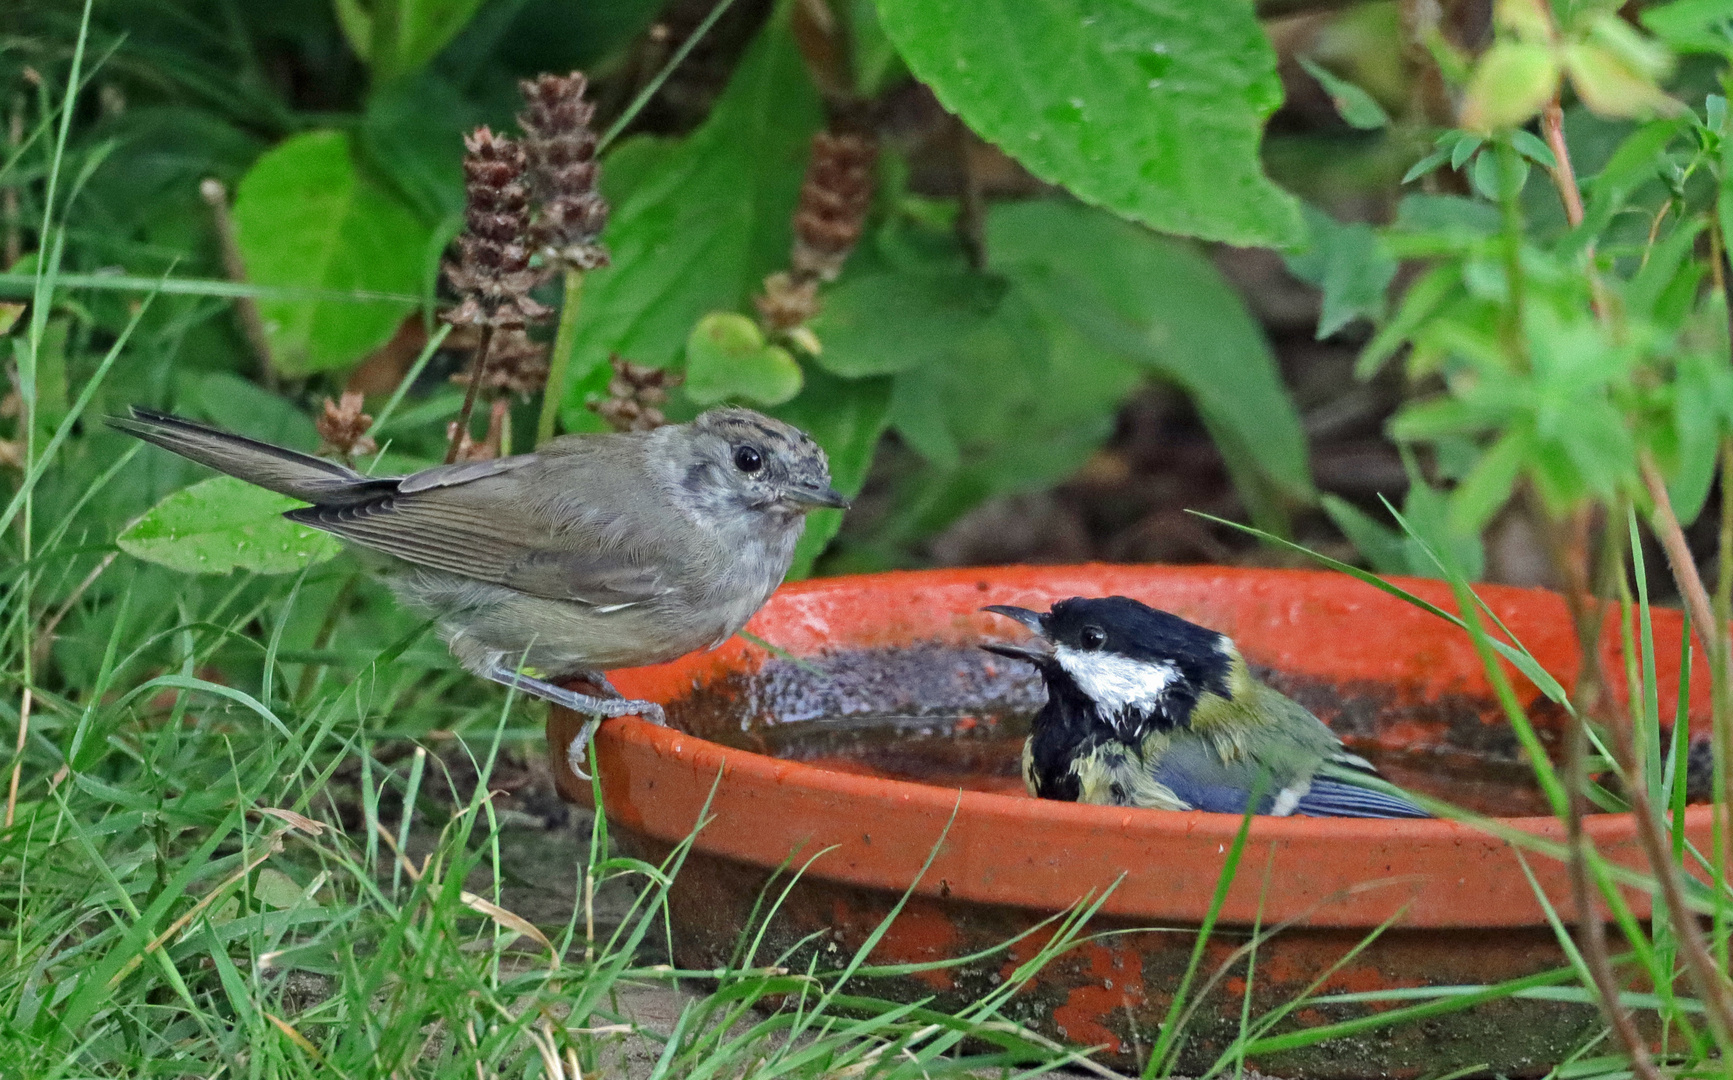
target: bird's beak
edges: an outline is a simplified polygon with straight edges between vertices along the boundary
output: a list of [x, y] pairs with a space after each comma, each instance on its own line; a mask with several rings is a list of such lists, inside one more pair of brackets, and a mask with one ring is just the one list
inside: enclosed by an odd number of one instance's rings
[[1040, 665], [1053, 659], [1053, 648], [1046, 637], [1041, 614], [1027, 609], [1005, 605], [992, 605], [981, 609], [1019, 621], [1038, 636], [1022, 644], [1000, 643], [982, 643], [981, 648], [995, 654]]
[[807, 508], [821, 508], [848, 509], [851, 505], [851, 501], [833, 488], [827, 487], [821, 488], [817, 487], [798, 486], [785, 489], [782, 494], [785, 501]]
[[1032, 632], [1045, 637], [1046, 632], [1042, 613], [1023, 608], [1007, 605], [990, 605], [980, 610], [1010, 618], [1022, 624]]
[[1053, 654], [1043, 639], [1033, 639], [1033, 643], [1021, 645], [1008, 643], [985, 643], [980, 646], [983, 650], [1005, 657], [1024, 661], [1040, 666], [1053, 659]]

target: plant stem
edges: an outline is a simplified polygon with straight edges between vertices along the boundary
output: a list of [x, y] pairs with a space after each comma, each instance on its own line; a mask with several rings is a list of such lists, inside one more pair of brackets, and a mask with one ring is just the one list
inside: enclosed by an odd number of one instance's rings
[[[1706, 1017], [1724, 1046], [1733, 1034], [1733, 1000], [1725, 974], [1716, 966], [1696, 916], [1685, 900], [1677, 866], [1668, 855], [1645, 786], [1635, 777], [1629, 791], [1638, 838], [1651, 865], [1683, 952], [1687, 970], [1704, 1005]], [[1719, 633], [1710, 601], [1671, 504], [1665, 484], [1651, 456], [1645, 451], [1640, 458], [1643, 480], [1655, 507], [1651, 525], [1661, 542], [1700, 639], [1711, 656], [1720, 655], [1723, 632]], [[1607, 726], [1613, 735], [1616, 751], [1625, 762], [1634, 761], [1629, 732], [1615, 717]], [[1690, 688], [1681, 686], [1680, 694], [1688, 694]]]
[[1563, 114], [1559, 98], [1555, 97], [1541, 114], [1541, 127], [1544, 139], [1555, 158], [1555, 168], [1550, 171], [1555, 184], [1559, 190], [1568, 223], [1573, 229], [1581, 224], [1585, 217], [1584, 207], [1562, 128]]
[[575, 268], [567, 268], [564, 273], [564, 295], [535, 437], [535, 445], [539, 446], [553, 437], [558, 410], [565, 396], [571, 355], [575, 348], [576, 320], [583, 280], [583, 272]]
[[1558, 523], [1537, 506], [1552, 558], [1565, 586], [1565, 597], [1579, 645], [1579, 674], [1572, 695], [1578, 706], [1567, 733], [1566, 754], [1568, 870], [1580, 950], [1605, 1016], [1625, 1052], [1634, 1073], [1644, 1080], [1662, 1080], [1645, 1042], [1620, 998], [1622, 989], [1611, 963], [1603, 920], [1596, 903], [1588, 865], [1588, 846], [1582, 822], [1587, 808], [1587, 719], [1599, 710], [1605, 685], [1598, 640], [1603, 619], [1590, 579], [1589, 511], [1580, 511], [1567, 522]]
[[1651, 525], [1665, 552], [1670, 568], [1692, 620], [1693, 627], [1705, 651], [1712, 656], [1719, 652], [1718, 636], [1712, 604], [1671, 503], [1664, 479], [1649, 452], [1645, 450], [1640, 454], [1640, 468], [1645, 487], [1654, 505]]
[[[248, 276], [236, 237], [227, 202], [227, 192], [223, 184], [214, 178], [208, 178], [200, 184], [200, 195], [211, 209], [214, 227], [217, 234], [225, 276], [232, 282], [243, 285], [248, 283]], [[256, 300], [248, 295], [235, 298], [235, 310], [245, 338], [253, 351], [259, 367], [261, 381], [269, 388], [276, 388], [277, 376], [269, 340]]]
[[[1573, 894], [1579, 907], [1579, 921], [1604, 961], [1605, 933], [1599, 919], [1584, 905], [1587, 888], [1586, 867], [1578, 867], [1583, 854], [1580, 817], [1586, 776], [1580, 775], [1578, 755], [1586, 751], [1584, 723], [1607, 705], [1598, 639], [1600, 615], [1586, 576], [1587, 550], [1566, 553], [1567, 596], [1583, 649], [1578, 686], [1584, 697], [1571, 738], [1572, 767], [1570, 821]], [[1733, 1001], [1724, 972], [1715, 965], [1695, 914], [1685, 902], [1677, 864], [1669, 857], [1641, 776], [1629, 785], [1635, 827], [1682, 946], [1686, 969], [1704, 1005], [1705, 1015], [1723, 1046], [1733, 1034]], [[1717, 620], [1654, 459], [1645, 450], [1640, 457], [1641, 476], [1655, 508], [1650, 524], [1663, 545], [1676, 582], [1722, 683], [1726, 675], [1726, 621]], [[1556, 160], [1552, 174], [1571, 226], [1580, 226], [1585, 212], [1562, 132], [1562, 111], [1556, 98], [1541, 116], [1541, 130]], [[1639, 1074], [1652, 1075], [1655, 1067], [1623, 1008], [1600, 987], [1604, 1007]], [[1618, 716], [1602, 718], [1624, 765], [1635, 761], [1629, 732]], [[1609, 309], [1592, 266], [1588, 269], [1597, 315], [1606, 318]], [[1585, 947], [1597, 984], [1603, 983], [1602, 973]]]
[[[1715, 647], [1711, 654], [1712, 696], [1712, 748], [1715, 788], [1721, 798], [1712, 800], [1715, 806], [1714, 860], [1717, 884], [1725, 882], [1729, 858], [1728, 843], [1730, 830], [1727, 816], [1733, 805], [1733, 679], [1728, 678], [1733, 666], [1733, 499], [1726, 490], [1727, 479], [1733, 476], [1733, 439], [1725, 439], [1721, 451], [1721, 517], [1718, 541], [1718, 578], [1713, 610], [1716, 618]], [[1720, 965], [1724, 971], [1728, 965], [1725, 905], [1719, 903], [1716, 907], [1716, 938], [1721, 948]]]
[[487, 360], [494, 334], [493, 326], [485, 326], [481, 332], [481, 338], [476, 349], [470, 381], [460, 413], [453, 432], [444, 462], [448, 464], [455, 462], [463, 441], [468, 434], [471, 416], [486, 369]]
[[715, 25], [735, 0], [717, 0], [713, 8], [652, 79], [634, 98], [624, 111], [601, 137], [595, 150], [598, 156], [616, 139], [656, 94], [667, 79]]
[[24, 754], [27, 744], [32, 697], [32, 687], [27, 683], [23, 690], [21, 701], [14, 763], [11, 771], [5, 808], [3, 826], [8, 829], [13, 825]]

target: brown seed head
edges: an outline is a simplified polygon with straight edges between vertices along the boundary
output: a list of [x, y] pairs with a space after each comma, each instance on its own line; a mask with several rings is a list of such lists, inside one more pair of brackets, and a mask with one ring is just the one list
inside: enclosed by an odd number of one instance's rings
[[377, 452], [377, 443], [367, 432], [373, 421], [373, 417], [363, 412], [363, 395], [356, 391], [344, 391], [339, 402], [325, 397], [321, 413], [316, 419], [316, 428], [322, 440], [321, 453], [333, 453], [346, 458]]
[[668, 423], [659, 406], [666, 402], [668, 389], [680, 383], [683, 379], [679, 374], [645, 365], [634, 364], [615, 353], [610, 360], [614, 375], [609, 384], [609, 397], [588, 406], [618, 431], [650, 430]]
[[861, 235], [874, 192], [873, 170], [878, 150], [876, 140], [869, 135], [820, 132], [813, 137], [811, 155], [793, 221], [795, 237], [791, 258], [793, 277], [833, 281]]
[[543, 272], [531, 267], [529, 196], [524, 148], [512, 139], [494, 134], [484, 125], [465, 138], [466, 229], [457, 239], [458, 260], [445, 265], [446, 278], [459, 300], [442, 318], [458, 326], [521, 327], [526, 322], [545, 318], [551, 311], [528, 295], [543, 278]]
[[607, 252], [597, 241], [609, 215], [607, 203], [596, 190], [597, 167], [595, 160], [597, 136], [592, 127], [595, 107], [583, 98], [588, 82], [580, 71], [564, 76], [545, 74], [519, 84], [527, 106], [517, 119], [523, 130], [530, 178], [536, 204], [533, 241], [549, 260], [578, 269], [589, 269], [608, 264]]

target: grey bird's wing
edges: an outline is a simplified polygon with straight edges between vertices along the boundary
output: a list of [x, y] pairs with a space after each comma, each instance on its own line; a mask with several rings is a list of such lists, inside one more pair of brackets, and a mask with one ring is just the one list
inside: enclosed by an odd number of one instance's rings
[[654, 532], [637, 520], [652, 497], [641, 482], [631, 494], [607, 480], [616, 473], [584, 454], [567, 453], [552, 459], [531, 455], [438, 467], [403, 478], [390, 493], [361, 504], [318, 505], [288, 512], [289, 518], [414, 564], [545, 598], [618, 609], [672, 592], [668, 555], [653, 543]]

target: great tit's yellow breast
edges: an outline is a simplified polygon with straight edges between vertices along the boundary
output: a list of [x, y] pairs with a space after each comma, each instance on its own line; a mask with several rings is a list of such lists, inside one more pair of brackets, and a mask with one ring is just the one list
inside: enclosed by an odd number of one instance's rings
[[1171, 810], [1191, 809], [1170, 789], [1152, 778], [1144, 755], [1121, 743], [1114, 742], [1099, 745], [1078, 757], [1072, 764], [1072, 770], [1078, 777], [1080, 786], [1079, 801], [1092, 804], [1126, 806]]

